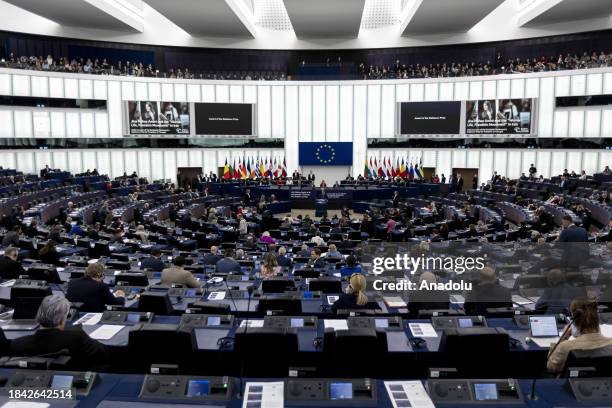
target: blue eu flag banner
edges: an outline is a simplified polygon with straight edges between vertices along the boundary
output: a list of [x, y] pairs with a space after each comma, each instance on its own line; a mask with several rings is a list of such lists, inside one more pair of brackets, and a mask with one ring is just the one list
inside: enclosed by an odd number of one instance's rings
[[352, 142], [299, 142], [299, 165], [324, 166], [351, 166], [353, 163], [353, 155]]

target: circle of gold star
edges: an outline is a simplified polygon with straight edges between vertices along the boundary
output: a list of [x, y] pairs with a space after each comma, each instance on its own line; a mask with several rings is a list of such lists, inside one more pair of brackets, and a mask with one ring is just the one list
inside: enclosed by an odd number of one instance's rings
[[[316, 157], [319, 162], [323, 164], [327, 164], [332, 163], [335, 157], [335, 150], [331, 145], [327, 144], [322, 144], [317, 147], [316, 153]], [[325, 159], [321, 157], [321, 152], [325, 150], [328, 150], [329, 154], [329, 158]]]

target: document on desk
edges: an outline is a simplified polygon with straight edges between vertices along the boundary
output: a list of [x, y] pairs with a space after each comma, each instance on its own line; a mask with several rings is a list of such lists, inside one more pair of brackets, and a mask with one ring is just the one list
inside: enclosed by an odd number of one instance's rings
[[431, 323], [409, 323], [409, 327], [413, 336], [416, 337], [438, 337], [438, 335]]
[[74, 325], [76, 325], [80, 324], [85, 326], [90, 325], [95, 325], [99, 323], [102, 317], [102, 313], [87, 313], [79, 319], [75, 322], [74, 321]]
[[549, 348], [551, 344], [551, 343], [555, 343], [559, 341], [559, 337], [531, 337], [530, 340], [531, 341], [540, 347], [545, 348]]
[[390, 400], [394, 408], [405, 408], [409, 407], [416, 408], [436, 408], [426, 391], [421, 381], [385, 381], [384, 383]]
[[101, 340], [109, 340], [126, 326], [120, 325], [103, 325], [94, 331], [89, 335], [92, 339]]
[[0, 287], [12, 287], [16, 282], [16, 280], [14, 279], [13, 279], [0, 283]]
[[401, 297], [397, 296], [384, 296], [383, 298], [388, 307], [395, 308], [400, 308], [407, 307], [407, 304]]
[[243, 403], [242, 408], [283, 408], [284, 404], [284, 383], [282, 382], [247, 382], [245, 388]]
[[610, 324], [600, 324], [600, 330], [601, 334], [605, 337], [612, 338], [612, 325]]
[[216, 292], [211, 292], [208, 297], [208, 300], [221, 300], [225, 299], [226, 295], [226, 292], [224, 291], [214, 291]]
[[348, 330], [348, 324], [346, 319], [324, 319], [324, 328], [332, 328], [335, 330], [333, 331], [342, 330]]
[[518, 295], [514, 294], [516, 295], [512, 295], [512, 301], [513, 303], [521, 306], [535, 303], [531, 299]]
[[242, 320], [240, 326], [240, 327], [244, 327], [248, 325], [249, 328], [259, 328], [264, 327], [264, 320], [262, 319], [249, 319], [248, 321], [246, 320]]

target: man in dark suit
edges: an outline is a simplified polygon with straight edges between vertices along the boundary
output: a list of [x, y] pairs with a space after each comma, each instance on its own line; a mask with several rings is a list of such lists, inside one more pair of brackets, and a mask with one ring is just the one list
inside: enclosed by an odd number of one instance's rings
[[102, 264], [96, 263], [91, 263], [86, 269], [84, 277], [73, 279], [69, 281], [66, 293], [66, 298], [72, 302], [82, 302], [84, 305], [82, 310], [88, 312], [102, 312], [106, 309], [106, 305], [124, 305], [125, 292], [117, 290], [114, 295], [103, 281], [104, 275], [104, 268]]
[[240, 265], [234, 258], [234, 252], [230, 249], [226, 249], [224, 258], [221, 259], [216, 262], [216, 272], [221, 273], [231, 273], [229, 272], [241, 273], [241, 269]]
[[201, 263], [205, 265], [216, 265], [217, 263], [221, 258], [221, 257], [218, 253], [218, 248], [215, 246], [211, 246], [210, 251], [210, 253], [203, 256]]
[[497, 278], [494, 270], [490, 267], [484, 267], [480, 272], [480, 281], [478, 285], [474, 286], [472, 291], [468, 292], [464, 305], [464, 309], [467, 315], [482, 315], [486, 313], [486, 308], [512, 307], [512, 303], [511, 290], [502, 286], [497, 283]]
[[464, 181], [461, 174], [457, 174], [457, 192], [461, 192], [463, 191]]
[[392, 200], [393, 204], [393, 208], [397, 208], [399, 207], [400, 197], [399, 192], [397, 191], [395, 191]]
[[566, 176], [562, 176], [561, 178], [561, 182], [560, 182], [559, 186], [561, 190], [565, 190], [569, 189], [569, 181], [568, 181]]
[[4, 251], [4, 255], [0, 259], [0, 278], [5, 279], [17, 279], [21, 275], [27, 275], [25, 270], [17, 260], [18, 258], [18, 249], [14, 247], [9, 247]]
[[341, 249], [348, 249], [353, 248], [353, 244], [349, 239], [349, 238], [348, 234], [342, 234], [342, 239], [337, 245], [338, 248]]
[[157, 248], [153, 248], [151, 251], [151, 256], [142, 260], [141, 263], [140, 268], [144, 270], [145, 269], [157, 272], [161, 272], [165, 268], [165, 264], [161, 259], [161, 251]]
[[588, 242], [588, 235], [587, 231], [583, 228], [575, 225], [571, 216], [565, 215], [562, 220], [562, 226], [563, 228], [558, 238], [559, 242]]
[[310, 259], [307, 265], [312, 268], [324, 268], [326, 264], [326, 262], [321, 256], [321, 251], [319, 248], [315, 248], [311, 251], [310, 258]]
[[242, 202], [244, 206], [250, 206], [252, 198], [251, 199], [250, 189], [247, 188], [245, 191]]
[[286, 254], [287, 251], [285, 247], [281, 246], [278, 251], [277, 261], [278, 265], [287, 268], [291, 268], [292, 266], [292, 261]]
[[24, 356], [32, 356], [52, 354], [65, 350], [71, 358], [69, 363], [70, 369], [79, 370], [92, 370], [102, 368], [110, 361], [110, 353], [104, 345], [91, 338], [79, 327], [66, 328], [66, 321], [70, 308], [70, 303], [66, 298], [60, 295], [50, 295], [43, 299], [35, 319], [42, 327], [31, 335], [20, 337], [12, 341], [11, 347], [13, 355]]
[[536, 303], [535, 307], [536, 313], [551, 314], [562, 313], [569, 309], [570, 304], [573, 299], [587, 296], [584, 287], [575, 287], [567, 283], [564, 273], [559, 269], [551, 269], [546, 276], [549, 287], [544, 290], [541, 296]]

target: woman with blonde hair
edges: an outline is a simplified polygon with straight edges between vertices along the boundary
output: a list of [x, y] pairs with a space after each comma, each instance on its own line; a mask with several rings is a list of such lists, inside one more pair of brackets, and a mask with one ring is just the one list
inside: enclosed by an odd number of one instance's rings
[[364, 275], [360, 273], [355, 273], [350, 276], [349, 283], [345, 293], [340, 295], [339, 299], [332, 305], [332, 312], [335, 313], [339, 310], [354, 309], [361, 309], [368, 308], [368, 298], [365, 292], [366, 288], [366, 279]]
[[261, 274], [264, 278], [275, 276], [281, 271], [282, 267], [278, 265], [277, 259], [274, 253], [269, 252], [264, 256], [263, 263], [260, 270]]

